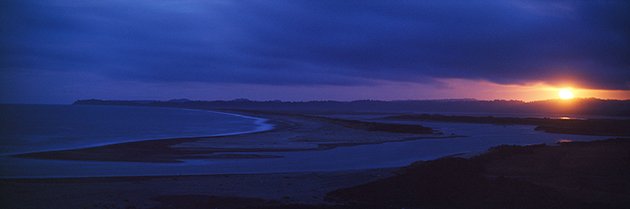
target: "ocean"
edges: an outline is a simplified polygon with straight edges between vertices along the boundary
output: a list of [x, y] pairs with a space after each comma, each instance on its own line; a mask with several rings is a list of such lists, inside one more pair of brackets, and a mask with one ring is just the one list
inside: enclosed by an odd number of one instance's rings
[[263, 119], [226, 113], [198, 110], [152, 107], [102, 106], [70, 105], [0, 105], [0, 155], [14, 154], [29, 152], [79, 148], [126, 142], [156, 139], [209, 136], [236, 134], [264, 130], [270, 128]]

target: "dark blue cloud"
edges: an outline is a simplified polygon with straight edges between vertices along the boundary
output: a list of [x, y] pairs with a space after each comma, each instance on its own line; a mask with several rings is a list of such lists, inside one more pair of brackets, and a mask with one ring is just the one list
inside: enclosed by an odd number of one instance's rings
[[122, 80], [162, 82], [190, 81], [220, 83], [245, 83], [283, 85], [369, 85], [378, 80], [417, 82], [431, 82], [436, 78], [482, 79], [500, 83], [519, 83], [542, 81], [554, 84], [572, 81], [591, 88], [610, 89], [630, 89], [630, 12], [630, 4], [626, 1], [471, 1], [464, 4], [453, 1], [229, 1], [174, 0], [150, 1], [58, 1], [15, 1], [2, 3], [1, 70], [6, 74], [26, 69], [71, 72], [75, 71], [90, 72]]

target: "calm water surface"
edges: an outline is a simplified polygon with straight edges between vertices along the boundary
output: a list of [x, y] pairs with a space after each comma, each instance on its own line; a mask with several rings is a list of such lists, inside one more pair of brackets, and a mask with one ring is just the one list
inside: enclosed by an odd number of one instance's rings
[[[465, 137], [441, 139], [431, 139], [337, 148], [329, 150], [317, 151], [264, 153], [282, 156], [282, 158], [260, 159], [221, 159], [193, 160], [182, 163], [149, 163], [65, 161], [5, 158], [0, 158], [1, 177], [67, 177], [90, 176], [124, 176], [147, 175], [180, 175], [203, 174], [252, 173], [289, 172], [310, 171], [331, 171], [376, 168], [404, 166], [419, 160], [429, 160], [448, 155], [464, 153], [478, 153], [486, 150], [491, 147], [503, 144], [525, 145], [545, 143], [554, 144], [560, 140], [586, 141], [591, 140], [604, 139], [609, 137], [552, 134], [535, 131], [533, 126], [525, 126], [519, 125], [507, 126], [484, 124], [450, 123], [436, 122], [405, 122], [420, 124], [441, 130], [446, 134], [464, 135]], [[176, 120], [164, 114], [164, 120], [171, 120], [170, 125], [181, 125], [180, 121], [201, 129], [204, 125], [194, 124], [179, 120], [188, 117], [197, 118], [195, 123], [201, 122], [209, 125], [215, 123], [212, 118], [205, 121], [204, 117], [228, 117], [197, 111], [171, 113], [188, 115]], [[245, 125], [252, 122], [247, 120], [240, 122], [235, 122], [229, 126]], [[136, 111], [166, 111], [164, 110], [144, 110], [149, 108], [134, 110]], [[227, 128], [220, 130], [237, 131], [246, 129], [231, 129]], [[165, 133], [147, 131], [152, 134], [163, 134]], [[129, 126], [139, 121], [128, 122]], [[171, 129], [165, 125], [165, 130], [178, 130]]]
[[85, 147], [141, 140], [184, 137], [207, 136], [252, 131], [259, 128], [258, 119], [251, 117], [239, 117], [232, 114], [225, 114], [208, 111], [170, 108], [145, 107], [107, 106], [68, 105], [1, 105], [0, 110], [0, 154], [6, 154]]

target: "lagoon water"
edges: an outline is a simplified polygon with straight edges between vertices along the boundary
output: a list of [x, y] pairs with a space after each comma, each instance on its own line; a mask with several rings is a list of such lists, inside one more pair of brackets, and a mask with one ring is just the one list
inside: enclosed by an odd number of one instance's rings
[[[544, 143], [554, 144], [560, 140], [586, 141], [608, 138], [597, 136], [584, 136], [560, 134], [552, 134], [536, 131], [533, 126], [513, 125], [509, 126], [478, 124], [428, 122], [410, 122], [420, 124], [441, 130], [446, 134], [464, 135], [463, 137], [440, 139], [425, 139], [409, 141], [335, 148], [330, 150], [268, 153], [264, 154], [283, 156], [279, 158], [247, 159], [214, 159], [192, 160], [181, 163], [146, 163], [124, 162], [94, 162], [28, 159], [11, 158], [6, 156], [0, 158], [0, 177], [7, 178], [77, 177], [96, 176], [135, 176], [247, 173], [295, 172], [308, 171], [332, 171], [405, 166], [415, 161], [435, 159], [444, 156], [465, 153], [479, 153], [491, 147], [503, 144], [523, 145]], [[138, 139], [153, 136], [179, 136], [178, 128], [190, 130], [187, 134], [218, 134], [222, 132], [236, 132], [256, 129], [255, 123], [251, 119], [200, 111], [175, 110], [164, 108], [148, 108], [126, 109], [128, 107], [112, 107], [123, 109], [111, 110], [110, 115], [117, 111], [127, 112], [148, 111], [143, 114], [158, 114], [168, 113], [162, 116], [170, 124], [178, 127], [164, 127], [164, 132], [156, 131], [146, 127], [143, 132], [135, 132]], [[232, 128], [212, 129], [214, 123], [224, 123], [232, 120], [228, 125]], [[116, 141], [115, 137], [102, 141], [92, 141], [96, 143], [110, 143]], [[187, 117], [195, 118], [193, 122], [187, 121]], [[202, 131], [203, 127], [208, 127], [207, 133]], [[126, 123], [130, 125], [139, 121], [134, 121]], [[48, 144], [38, 147], [47, 148]], [[162, 127], [156, 124], [150, 127]], [[121, 137], [127, 132], [120, 132]], [[89, 108], [105, 108], [103, 107], [85, 107]]]

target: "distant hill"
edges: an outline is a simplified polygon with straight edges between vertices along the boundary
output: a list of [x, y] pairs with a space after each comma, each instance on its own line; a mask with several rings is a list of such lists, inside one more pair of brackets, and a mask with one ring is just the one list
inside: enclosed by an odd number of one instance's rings
[[630, 100], [606, 100], [591, 98], [587, 99], [574, 99], [569, 101], [561, 100], [549, 100], [529, 102], [514, 100], [493, 100], [489, 101], [481, 100], [463, 99], [441, 100], [410, 100], [390, 101], [362, 100], [346, 102], [336, 101], [315, 101], [293, 102], [276, 100], [272, 101], [254, 101], [245, 99], [209, 101], [199, 101], [184, 99], [180, 99], [164, 101], [146, 101], [100, 100], [96, 99], [80, 100], [73, 103], [79, 105], [112, 105], [173, 107], [207, 109], [235, 109], [319, 113], [431, 113], [435, 112], [444, 113], [486, 113], [509, 114], [513, 113], [528, 114], [585, 115], [630, 117]]

